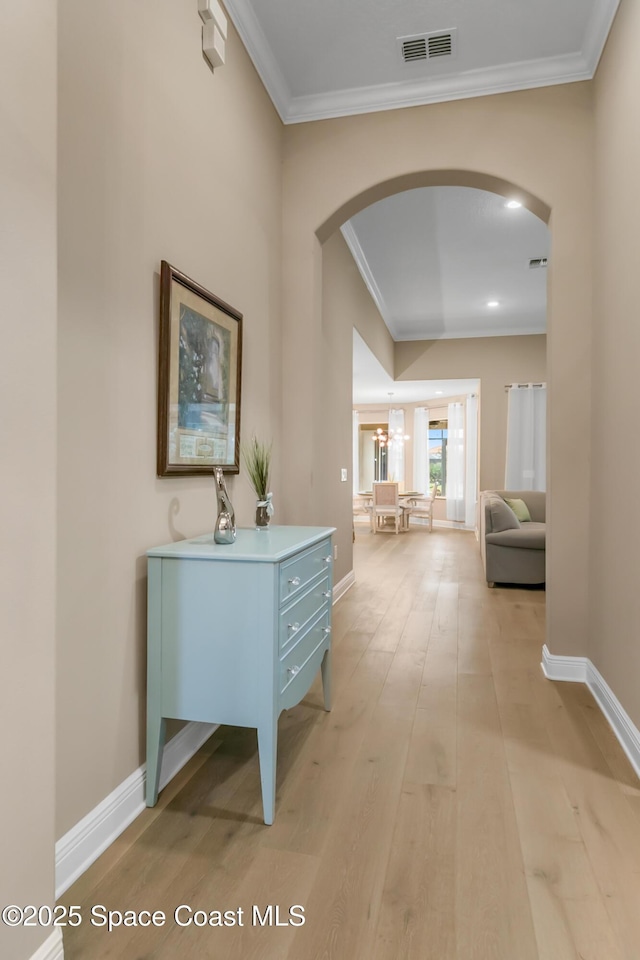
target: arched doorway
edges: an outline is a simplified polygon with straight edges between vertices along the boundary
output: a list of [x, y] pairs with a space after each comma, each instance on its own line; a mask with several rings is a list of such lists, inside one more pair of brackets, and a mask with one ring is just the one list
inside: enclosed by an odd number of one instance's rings
[[[315, 269], [319, 271], [317, 325], [311, 331], [309, 352], [317, 362], [317, 381], [312, 378], [304, 385], [307, 391], [317, 384], [316, 410], [326, 409], [326, 416], [310, 416], [315, 427], [300, 437], [300, 445], [309, 444], [307, 457], [312, 469], [307, 480], [311, 498], [302, 508], [306, 515], [308, 506], [314, 511], [314, 522], [331, 524], [337, 528], [335, 537], [338, 548], [337, 580], [351, 570], [352, 546], [351, 525], [352, 509], [352, 484], [336, 482], [342, 470], [352, 464], [351, 399], [351, 314], [359, 305], [348, 301], [355, 294], [345, 289], [344, 265], [338, 266], [340, 254], [336, 247], [336, 238], [340, 238], [340, 226], [350, 217], [374, 203], [394, 195], [423, 188], [450, 186], [483, 190], [507, 199], [516, 197], [546, 224], [551, 214], [547, 205], [517, 184], [484, 174], [457, 169], [424, 171], [396, 177], [366, 189], [343, 204], [316, 231], [318, 262]], [[390, 375], [402, 378], [405, 373], [407, 343], [395, 344], [371, 302], [367, 307], [374, 316], [372, 347]], [[478, 371], [449, 372], [450, 378], [478, 378]], [[305, 456], [299, 455], [296, 466], [303, 470]], [[488, 412], [495, 408], [495, 397], [491, 397], [494, 406], [487, 406]], [[426, 344], [427, 351], [434, 345]]]

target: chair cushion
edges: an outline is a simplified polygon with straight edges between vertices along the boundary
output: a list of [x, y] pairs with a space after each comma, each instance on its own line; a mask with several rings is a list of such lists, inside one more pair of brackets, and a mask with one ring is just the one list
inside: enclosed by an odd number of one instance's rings
[[546, 524], [531, 521], [522, 526], [495, 532], [486, 535], [486, 543], [516, 548], [526, 548], [540, 550], [545, 550], [546, 530]]
[[495, 495], [490, 497], [488, 504], [491, 521], [491, 528], [492, 532], [498, 532], [520, 528], [520, 523], [514, 512], [511, 508], [501, 497]]
[[532, 518], [528, 507], [524, 500], [516, 498], [509, 498], [505, 497], [504, 500], [511, 508], [520, 522], [530, 522]]

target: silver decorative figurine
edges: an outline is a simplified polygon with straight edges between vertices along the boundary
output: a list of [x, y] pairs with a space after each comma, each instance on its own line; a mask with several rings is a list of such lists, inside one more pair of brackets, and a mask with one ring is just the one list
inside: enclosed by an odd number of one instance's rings
[[216, 489], [218, 512], [214, 534], [214, 541], [219, 544], [232, 544], [236, 539], [236, 532], [235, 513], [227, 492], [222, 468], [217, 465], [214, 470], [216, 485]]

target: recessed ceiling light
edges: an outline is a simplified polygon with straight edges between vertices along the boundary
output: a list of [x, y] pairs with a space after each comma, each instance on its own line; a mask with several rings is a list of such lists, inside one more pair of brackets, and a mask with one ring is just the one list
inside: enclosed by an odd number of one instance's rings
[[495, 300], [491, 300], [487, 302], [487, 306], [493, 308], [500, 306], [499, 305], [499, 301]]
[[435, 393], [435, 395], [442, 395], [443, 391], [439, 390], [436, 390]]
[[514, 199], [511, 199], [505, 203], [505, 206], [509, 209], [516, 209], [522, 207], [522, 203]]

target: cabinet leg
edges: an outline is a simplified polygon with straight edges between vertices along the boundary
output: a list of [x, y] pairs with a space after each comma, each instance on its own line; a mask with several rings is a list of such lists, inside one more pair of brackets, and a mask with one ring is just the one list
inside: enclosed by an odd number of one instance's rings
[[331, 662], [332, 652], [330, 646], [325, 652], [321, 665], [322, 682], [323, 686], [324, 705], [325, 711], [330, 711], [332, 703], [331, 672]]
[[258, 726], [258, 746], [261, 780], [264, 822], [269, 825], [273, 824], [275, 813], [276, 779], [277, 749], [277, 719]]
[[160, 717], [155, 717], [147, 720], [147, 753], [146, 776], [146, 805], [151, 808], [157, 804], [161, 763], [165, 738], [166, 720]]

